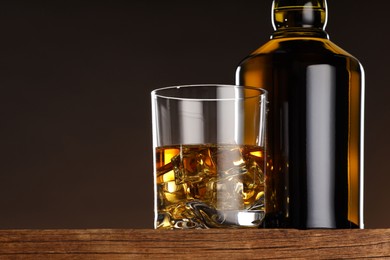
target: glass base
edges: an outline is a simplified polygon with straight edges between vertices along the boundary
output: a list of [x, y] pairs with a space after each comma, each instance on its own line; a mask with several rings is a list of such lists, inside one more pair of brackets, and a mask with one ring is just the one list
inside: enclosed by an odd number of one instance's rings
[[217, 210], [201, 202], [193, 201], [194, 202], [189, 202], [184, 205], [176, 207], [174, 211], [168, 212], [160, 211], [157, 216], [156, 225], [156, 229], [197, 229], [220, 228], [257, 228], [261, 226], [265, 215], [264, 210]]

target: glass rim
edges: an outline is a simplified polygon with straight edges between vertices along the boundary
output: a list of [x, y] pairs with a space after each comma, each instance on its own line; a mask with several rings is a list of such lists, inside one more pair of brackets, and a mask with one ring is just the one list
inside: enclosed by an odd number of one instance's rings
[[[209, 84], [194, 84], [180, 85], [164, 87], [152, 90], [151, 94], [153, 98], [161, 98], [171, 100], [195, 101], [224, 101], [245, 100], [262, 96], [267, 96], [268, 93], [266, 89], [249, 86], [245, 86], [229, 84], [215, 84], [211, 83]], [[245, 97], [219, 98], [197, 98], [179, 97], [171, 96], [158, 93], [160, 92], [168, 90], [186, 88], [186, 89], [193, 88], [197, 87], [202, 87], [225, 88], [248, 89], [253, 90], [258, 92], [258, 94]]]

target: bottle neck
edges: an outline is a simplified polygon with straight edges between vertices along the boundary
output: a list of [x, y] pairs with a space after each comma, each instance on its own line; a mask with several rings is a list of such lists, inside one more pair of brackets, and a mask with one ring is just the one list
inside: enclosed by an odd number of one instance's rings
[[327, 7], [326, 0], [273, 0], [272, 15], [273, 19], [272, 21], [275, 31], [271, 38], [294, 37], [309, 37], [328, 38], [328, 34], [324, 31], [327, 21]]

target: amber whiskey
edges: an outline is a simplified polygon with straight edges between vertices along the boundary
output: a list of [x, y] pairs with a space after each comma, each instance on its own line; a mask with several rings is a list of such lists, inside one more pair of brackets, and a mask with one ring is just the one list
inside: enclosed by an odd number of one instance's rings
[[156, 201], [157, 213], [155, 227], [161, 229], [191, 229], [227, 227], [239, 228], [246, 227], [259, 227], [262, 223], [264, 216], [264, 152], [259, 146], [210, 144], [201, 144], [199, 145], [181, 145], [156, 148], [156, 191], [157, 197]]

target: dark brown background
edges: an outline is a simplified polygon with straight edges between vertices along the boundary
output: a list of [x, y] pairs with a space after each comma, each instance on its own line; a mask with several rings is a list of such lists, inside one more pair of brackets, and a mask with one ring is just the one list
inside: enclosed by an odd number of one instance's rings
[[[234, 83], [235, 68], [241, 59], [266, 41], [272, 31], [270, 16], [271, 0], [153, 1], [35, 1], [1, 0], [0, 5], [0, 223], [0, 228], [149, 228], [153, 226], [153, 193], [150, 102], [150, 91], [155, 88], [171, 85], [194, 83]], [[366, 70], [366, 101], [365, 222], [367, 228], [390, 227], [389, 115], [390, 107], [390, 44], [388, 14], [390, 1], [328, 0], [330, 15], [327, 29], [332, 40], [360, 59]]]

